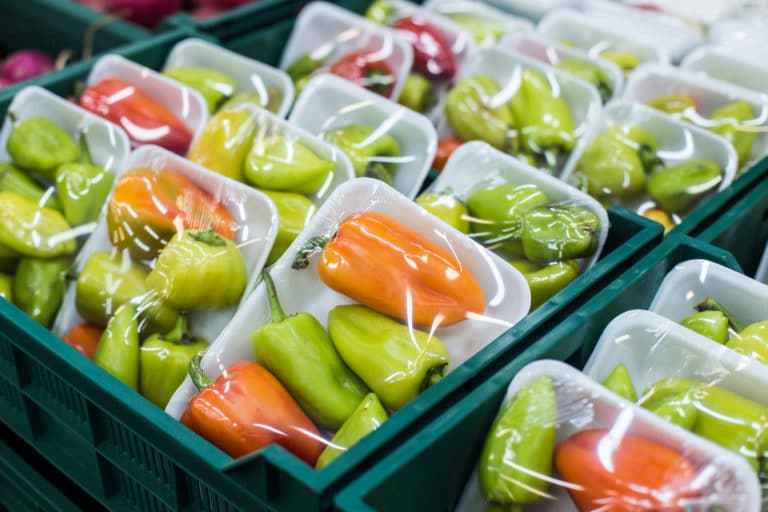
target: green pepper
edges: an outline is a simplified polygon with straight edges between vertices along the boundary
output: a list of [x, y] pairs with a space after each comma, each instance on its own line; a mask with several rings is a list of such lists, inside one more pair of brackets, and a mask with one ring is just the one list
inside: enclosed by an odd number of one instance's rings
[[13, 277], [7, 274], [0, 273], [0, 297], [3, 298], [9, 302], [13, 303]]
[[602, 69], [598, 66], [590, 62], [575, 58], [566, 58], [559, 62], [556, 67], [570, 74], [595, 86], [601, 96], [601, 100], [605, 103], [610, 99], [613, 92], [606, 76]]
[[623, 197], [632, 197], [641, 194], [645, 191], [646, 178], [642, 163], [636, 151], [616, 138], [612, 133], [608, 132], [600, 135], [593, 140], [586, 148], [574, 171], [574, 177], [580, 189], [584, 190], [593, 197], [601, 198], [610, 196]]
[[44, 117], [31, 117], [15, 125], [7, 141], [7, 151], [17, 166], [27, 171], [35, 172], [49, 179], [54, 179], [54, 173], [60, 165], [78, 160], [79, 150], [74, 140], [54, 122]]
[[365, 14], [366, 18], [378, 24], [386, 25], [394, 13], [394, 8], [388, 0], [376, 0], [370, 5]]
[[408, 75], [404, 84], [399, 98], [398, 103], [417, 112], [424, 113], [437, 103], [436, 91], [431, 81], [421, 75], [412, 73]]
[[627, 369], [625, 365], [619, 363], [602, 383], [603, 386], [620, 396], [632, 402], [637, 402], [637, 395]]
[[353, 164], [357, 177], [370, 177], [378, 179], [390, 185], [393, 184], [393, 174], [397, 167], [392, 161], [394, 157], [400, 156], [400, 148], [396, 139], [387, 133], [378, 135], [371, 126], [359, 124], [353, 124], [338, 128], [325, 133], [323, 138], [328, 142], [340, 148], [350, 159]]
[[273, 113], [278, 113], [282, 104], [283, 98], [283, 93], [281, 89], [277, 87], [272, 86], [264, 90], [262, 89], [238, 92], [218, 108], [220, 111], [239, 106], [249, 104], [264, 108]]
[[599, 57], [603, 59], [614, 63], [620, 67], [625, 74], [627, 74], [632, 71], [642, 63], [639, 57], [632, 52], [609, 50], [601, 53]]
[[745, 355], [755, 360], [764, 364], [768, 364], [768, 321], [764, 321], [754, 323], [739, 331], [737, 335], [731, 338], [726, 344], [727, 347], [737, 352]]
[[495, 45], [504, 35], [504, 27], [494, 20], [469, 13], [456, 13], [448, 16], [452, 21], [460, 25], [472, 35], [478, 45]]
[[652, 412], [664, 419], [689, 431], [693, 429], [696, 423], [698, 417], [698, 413], [693, 396], [696, 392], [687, 391], [678, 395], [669, 397], [665, 400], [661, 401], [657, 406], [652, 409]]
[[325, 330], [316, 318], [305, 312], [287, 316], [281, 306], [272, 280], [267, 270], [262, 275], [265, 283], [273, 321], [255, 331], [251, 338], [251, 346], [256, 360], [276, 376], [311, 418], [320, 426], [334, 430], [340, 428], [353, 413], [368, 391], [364, 383], [345, 364]]
[[381, 400], [388, 408], [396, 410], [403, 407], [423, 390], [439, 381], [446, 371], [450, 361], [448, 353], [441, 341], [432, 334], [403, 325], [388, 317], [361, 305], [340, 305], [331, 310], [328, 316], [328, 330], [334, 345], [345, 362]]
[[715, 189], [723, 179], [723, 174], [718, 164], [710, 160], [690, 160], [659, 172], [649, 179], [647, 185], [648, 192], [661, 208], [672, 213], [680, 213], [688, 211], [705, 195]]
[[547, 478], [551, 475], [557, 417], [557, 404], [555, 392], [552, 382], [548, 377], [542, 376], [533, 380], [502, 406], [492, 425], [483, 447], [478, 465], [478, 479], [481, 492], [489, 503], [503, 505], [535, 503], [544, 495], [548, 486]]
[[244, 172], [246, 181], [259, 188], [272, 190], [310, 194], [317, 192], [327, 181], [330, 173], [335, 169], [335, 164], [319, 157], [310, 149], [300, 142], [278, 135], [274, 135], [254, 142], [253, 146], [246, 159]]
[[416, 198], [415, 202], [436, 217], [463, 233], [470, 233], [468, 217], [469, 218], [468, 210], [465, 204], [452, 195], [444, 193], [424, 193]]
[[646, 173], [652, 173], [664, 167], [664, 162], [658, 155], [658, 142], [654, 134], [638, 125], [623, 125], [608, 132], [612, 137], [633, 149], [637, 154]]
[[525, 257], [534, 262], [545, 263], [591, 256], [597, 250], [600, 222], [596, 214], [586, 208], [573, 205], [545, 205], [528, 210], [523, 216], [521, 237]]
[[207, 341], [203, 338], [191, 336], [188, 332], [186, 317], [180, 316], [176, 325], [171, 331], [165, 334], [153, 334], [144, 341], [140, 349], [139, 360], [140, 371], [139, 388], [140, 394], [151, 401], [160, 408], [164, 409], [173, 394], [181, 384], [187, 375], [189, 366], [193, 356], [207, 348]]
[[101, 327], [106, 326], [109, 319], [122, 304], [133, 302], [137, 304], [142, 316], [140, 326], [142, 332], [169, 332], [178, 321], [178, 312], [163, 304], [155, 292], [150, 292], [145, 283], [147, 272], [144, 267], [118, 253], [113, 254], [97, 252], [89, 256], [77, 278], [76, 285], [75, 305], [78, 312], [86, 321]]
[[304, 54], [299, 57], [285, 70], [294, 83], [297, 96], [301, 92], [313, 73], [322, 67], [327, 61], [331, 52], [325, 52], [320, 56], [310, 53]]
[[657, 97], [647, 101], [646, 104], [656, 109], [679, 119], [688, 118], [693, 118], [692, 114], [696, 112], [698, 107], [696, 100], [691, 96], [684, 94], [671, 94]]
[[744, 167], [748, 162], [752, 151], [752, 147], [756, 138], [756, 132], [744, 130], [740, 129], [743, 123], [755, 119], [756, 116], [750, 104], [742, 100], [728, 104], [718, 109], [710, 115], [710, 120], [717, 121], [716, 125], [708, 128], [714, 133], [724, 138], [733, 145], [738, 156], [739, 166]]
[[505, 152], [516, 153], [519, 149], [519, 136], [516, 123], [512, 112], [508, 105], [495, 99], [500, 95], [500, 90], [493, 78], [483, 75], [479, 75], [461, 79], [446, 95], [445, 113], [448, 123], [453, 131], [464, 141], [481, 140]]
[[47, 259], [23, 258], [19, 263], [14, 281], [14, 303], [32, 318], [49, 329], [63, 301], [65, 284], [65, 275], [71, 264], [70, 258], [65, 257]]
[[10, 192], [29, 200], [40, 206], [55, 210], [62, 211], [62, 206], [58, 199], [53, 193], [52, 189], [45, 190], [26, 174], [18, 169], [10, 163], [0, 163], [0, 192]]
[[468, 197], [466, 203], [470, 216], [472, 230], [476, 239], [485, 245], [493, 249], [500, 249], [513, 256], [522, 256], [523, 252], [520, 227], [523, 215], [533, 208], [549, 204], [549, 199], [535, 184], [511, 184], [507, 183], [474, 191]]
[[10, 192], [0, 192], [0, 245], [20, 255], [35, 257], [46, 258], [72, 254], [76, 248], [76, 242], [70, 226], [62, 214], [55, 210], [38, 206], [35, 202]]
[[153, 268], [146, 279], [146, 286], [157, 293], [158, 297], [172, 307], [181, 310], [193, 310], [222, 308], [236, 304], [244, 292], [247, 282], [247, 272], [244, 258], [238, 247], [231, 241], [210, 229], [205, 231], [195, 230], [188, 230], [175, 234], [160, 254]]
[[693, 314], [687, 317], [680, 322], [682, 326], [692, 330], [721, 344], [725, 344], [728, 340], [728, 319], [721, 311], [701, 311]]
[[127, 303], [120, 306], [109, 321], [97, 347], [93, 362], [132, 389], [138, 392], [139, 372], [139, 353], [140, 349], [139, 342], [137, 312], [136, 307], [131, 304]]
[[527, 283], [531, 292], [531, 311], [537, 308], [579, 276], [579, 268], [577, 262], [570, 260], [540, 265], [524, 260], [511, 260], [510, 262], [517, 270], [521, 272]]
[[303, 195], [289, 192], [281, 192], [266, 190], [262, 190], [275, 204], [279, 216], [278, 230], [276, 238], [266, 262], [267, 267], [277, 261], [304, 228], [317, 211], [317, 207]]
[[209, 109], [209, 113], [213, 114], [221, 104], [234, 94], [237, 86], [236, 82], [229, 76], [225, 74], [211, 69], [196, 67], [178, 67], [163, 70], [163, 74], [168, 77], [185, 85], [199, 92], [206, 101]]

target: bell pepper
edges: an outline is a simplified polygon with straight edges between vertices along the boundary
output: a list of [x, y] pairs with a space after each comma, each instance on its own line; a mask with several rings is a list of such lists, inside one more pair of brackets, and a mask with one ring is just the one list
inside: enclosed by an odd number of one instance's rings
[[246, 181], [255, 187], [279, 191], [312, 194], [318, 191], [326, 183], [335, 167], [335, 163], [321, 158], [305, 145], [297, 140], [293, 140], [281, 135], [273, 135], [256, 140], [246, 158], [244, 171]]
[[194, 135], [186, 125], [164, 106], [132, 84], [118, 78], [107, 78], [87, 88], [79, 98], [79, 106], [116, 124], [124, 129], [134, 147], [149, 144], [158, 145], [180, 155], [186, 154]]
[[440, 380], [445, 373], [450, 362], [449, 355], [441, 341], [431, 332], [426, 332], [404, 325], [365, 306], [357, 305], [339, 305], [330, 311], [328, 317], [328, 330], [332, 341], [344, 361], [381, 400], [384, 405], [391, 409], [398, 410], [417, 397], [419, 393]]
[[115, 184], [107, 210], [107, 223], [110, 242], [121, 251], [127, 249], [134, 259], [149, 260], [155, 258], [160, 250], [176, 232], [183, 228], [201, 230], [211, 228], [227, 239], [234, 239], [235, 224], [230, 213], [219, 200], [185, 176], [175, 171], [144, 168], [135, 168], [125, 173]]
[[36, 321], [49, 329], [63, 301], [65, 282], [65, 275], [71, 264], [71, 260], [67, 256], [49, 259], [27, 258], [21, 259], [17, 269], [14, 281], [14, 303], [23, 311]]
[[609, 375], [602, 383], [603, 386], [620, 396], [632, 402], [636, 402], [638, 398], [626, 366], [622, 364], [618, 364]]
[[650, 177], [647, 183], [648, 192], [661, 208], [672, 213], [680, 213], [688, 211], [704, 196], [717, 188], [723, 178], [722, 170], [715, 161], [703, 160], [691, 160], [668, 168]]
[[200, 93], [206, 101], [211, 114], [217, 111], [218, 107], [235, 93], [237, 85], [233, 78], [223, 73], [210, 69], [198, 67], [177, 67], [163, 70], [164, 75], [172, 79], [190, 87]]
[[254, 105], [266, 109], [271, 112], [278, 113], [283, 101], [283, 93], [280, 88], [272, 86], [265, 89], [260, 88], [256, 90], [244, 91], [238, 92], [223, 104], [219, 107], [219, 111], [243, 105]]
[[631, 52], [608, 50], [599, 54], [599, 57], [603, 59], [614, 63], [620, 67], [624, 72], [625, 76], [635, 69], [642, 62], [638, 56]]
[[278, 260], [307, 224], [317, 211], [317, 207], [303, 195], [297, 193], [262, 190], [273, 202], [277, 209], [279, 220], [277, 236], [267, 259], [266, 266], [271, 265]]
[[665, 420], [691, 432], [698, 418], [698, 411], [692, 394], [688, 392], [684, 392], [676, 396], [672, 396], [660, 402], [650, 411]]
[[100, 340], [103, 335], [104, 329], [89, 323], [85, 322], [76, 325], [67, 333], [62, 338], [62, 340], [89, 359], [93, 360]]
[[8, 302], [13, 303], [13, 277], [7, 274], [0, 273], [0, 297], [8, 301]]
[[76, 226], [87, 223], [95, 222], [98, 218], [111, 189], [114, 179], [114, 174], [100, 166], [93, 164], [85, 133], [81, 133], [80, 138], [80, 158], [79, 162], [66, 163], [58, 167], [55, 173], [56, 189], [61, 200], [65, 217], [71, 225]]
[[701, 311], [688, 316], [680, 322], [681, 325], [711, 339], [717, 343], [724, 344], [728, 341], [728, 319], [721, 311]]
[[246, 107], [235, 107], [230, 109], [224, 109], [217, 113], [207, 124], [203, 132], [191, 148], [187, 156], [189, 160], [220, 174], [241, 182], [244, 181], [243, 169], [245, 160], [252, 146], [257, 127], [257, 113]]
[[135, 391], [138, 391], [139, 373], [139, 354], [140, 350], [138, 328], [138, 315], [136, 307], [131, 304], [127, 303], [120, 306], [110, 320], [99, 342], [93, 359], [96, 364], [126, 385]]
[[506, 103], [501, 103], [496, 99], [500, 93], [499, 87], [491, 77], [482, 74], [462, 79], [447, 93], [445, 107], [445, 114], [450, 127], [463, 141], [481, 140], [503, 151], [515, 153], [519, 150], [519, 134], [512, 111]]
[[325, 446], [323, 438], [315, 426], [277, 379], [261, 365], [248, 361], [240, 361], [230, 366], [213, 382], [205, 376], [200, 368], [201, 355], [197, 354], [190, 363], [190, 374], [194, 383], [201, 390], [190, 401], [188, 408], [182, 415], [181, 422], [232, 457], [241, 457], [271, 444], [278, 444], [313, 467]]
[[718, 109], [711, 114], [710, 120], [716, 122], [714, 126], [708, 127], [711, 131], [724, 138], [734, 146], [737, 154], [740, 167], [744, 167], [749, 161], [753, 145], [757, 135], [756, 131], [749, 131], [742, 128], [743, 123], [753, 120], [757, 117], [750, 104], [745, 101], [741, 100], [726, 105]]
[[591, 196], [599, 198], [612, 196], [619, 197], [633, 197], [643, 193], [645, 189], [646, 179], [645, 170], [637, 150], [622, 140], [621, 129], [615, 129], [598, 136], [587, 146], [574, 172], [574, 176], [581, 189], [586, 190]]
[[702, 492], [696, 480], [698, 473], [695, 467], [684, 455], [673, 449], [641, 436], [621, 431], [596, 429], [581, 431], [571, 436], [555, 449], [555, 465], [561, 478], [570, 484], [567, 489], [579, 510], [585, 512], [598, 510], [613, 511], [655, 510], [669, 512], [683, 512], [687, 507]]
[[605, 103], [611, 98], [613, 92], [605, 74], [600, 67], [587, 61], [574, 58], [566, 58], [557, 63], [556, 67], [570, 74], [595, 86], [601, 97], [602, 102]]
[[337, 128], [325, 133], [323, 137], [326, 141], [340, 148], [351, 160], [357, 177], [370, 177], [378, 179], [390, 185], [393, 185], [393, 173], [397, 170], [396, 157], [400, 157], [400, 147], [396, 139], [387, 133], [379, 134], [371, 126], [360, 124], [352, 124]]
[[49, 188], [45, 190], [26, 174], [18, 169], [12, 163], [0, 163], [0, 192], [10, 192], [22, 197], [38, 205], [55, 210], [62, 211], [62, 207], [60, 202], [57, 197], [53, 194], [53, 190]]
[[0, 245], [19, 255], [42, 258], [48, 258], [73, 254], [76, 248], [75, 234], [71, 232], [71, 228], [62, 214], [55, 210], [39, 206], [30, 200], [10, 192], [0, 192]]
[[523, 256], [523, 251], [520, 226], [523, 214], [536, 207], [546, 205], [550, 202], [547, 196], [534, 184], [512, 184], [508, 183], [476, 190], [469, 195], [466, 203], [470, 215], [473, 238], [490, 248], [496, 250], [501, 250], [513, 256]]
[[451, 44], [443, 31], [419, 15], [402, 17], [392, 27], [410, 43], [413, 49], [413, 70], [431, 80], [439, 81], [452, 79], [456, 73], [457, 65], [452, 51]]
[[159, 407], [164, 409], [173, 394], [181, 384], [187, 375], [190, 362], [196, 354], [206, 349], [208, 344], [205, 339], [188, 334], [187, 321], [185, 317], [180, 316], [175, 327], [170, 332], [163, 334], [155, 333], [144, 341], [140, 349], [139, 358], [140, 371], [139, 388], [139, 393]]
[[685, 94], [672, 94], [657, 97], [647, 101], [646, 104], [660, 111], [679, 119], [693, 118], [698, 109], [698, 102], [692, 97]]
[[696, 305], [695, 309], [701, 313], [706, 312], [717, 313], [726, 318], [728, 332], [725, 336], [732, 335], [725, 344], [728, 348], [764, 364], [768, 364], [768, 321], [755, 322], [747, 326], [743, 325], [733, 314], [715, 299], [708, 296], [704, 301]]
[[514, 260], [509, 262], [521, 272], [529, 287], [531, 294], [531, 311], [537, 308], [579, 276], [579, 268], [577, 262], [570, 260], [541, 265], [523, 260]]
[[[15, 125], [8, 139], [6, 149], [16, 165], [25, 170], [35, 172], [48, 179], [53, 179], [55, 171], [60, 165], [77, 160], [79, 153], [78, 146], [72, 138], [52, 120], [44, 117], [31, 117]], [[15, 118], [11, 114], [11, 119]]]
[[332, 238], [313, 239], [297, 254], [293, 266], [294, 270], [304, 268], [309, 264], [307, 256], [323, 246], [321, 258], [318, 265], [318, 275], [327, 286], [377, 311], [414, 324], [435, 328], [452, 325], [465, 319], [469, 313], [483, 314], [485, 307], [485, 295], [479, 283], [469, 270], [458, 261], [454, 255], [386, 215], [371, 210], [346, 217]]
[[417, 112], [423, 113], [427, 111], [437, 104], [438, 99], [436, 95], [437, 93], [433, 84], [429, 80], [418, 74], [410, 73], [407, 78], [401, 92], [398, 103]]
[[447, 193], [429, 193], [425, 192], [416, 198], [415, 202], [436, 217], [463, 233], [467, 234], [470, 232], [469, 221], [469, 214], [466, 205], [452, 195]]
[[481, 46], [492, 46], [499, 42], [504, 35], [505, 31], [504, 27], [495, 20], [468, 12], [446, 14], [453, 22], [458, 24], [470, 33], [473, 37], [476, 43]]
[[392, 95], [395, 86], [396, 76], [391, 64], [385, 58], [381, 58], [381, 51], [357, 51], [345, 55], [334, 62], [330, 68], [330, 73], [337, 75], [371, 91], [388, 98]]
[[178, 320], [178, 312], [161, 302], [156, 293], [149, 290], [145, 283], [147, 272], [144, 267], [119, 254], [97, 252], [89, 256], [77, 278], [76, 284], [75, 305], [78, 312], [85, 320], [97, 326], [104, 327], [110, 318], [122, 304], [134, 302], [141, 313], [140, 328], [143, 334], [149, 332], [169, 332]]
[[439, 172], [443, 170], [453, 152], [461, 145], [465, 142], [464, 141], [455, 136], [447, 136], [440, 141], [432, 164], [432, 168]]
[[281, 306], [272, 280], [267, 270], [262, 273], [272, 314], [272, 322], [256, 330], [251, 337], [251, 347], [257, 361], [278, 378], [312, 420], [321, 427], [334, 430], [339, 429], [355, 410], [368, 391], [364, 383], [345, 364], [325, 330], [316, 318], [305, 312], [287, 316]]
[[586, 208], [574, 205], [548, 205], [534, 208], [525, 212], [522, 222], [522, 244], [525, 257], [532, 262], [545, 263], [591, 256], [597, 250], [600, 225], [597, 215]]
[[324, 52], [320, 55], [316, 55], [314, 52], [304, 54], [300, 56], [287, 68], [286, 72], [292, 80], [296, 89], [297, 96], [309, 80], [313, 73], [325, 65], [330, 55], [330, 52]]
[[352, 414], [337, 431], [330, 443], [323, 451], [317, 461], [315, 468], [319, 470], [327, 466], [363, 438], [381, 426], [388, 418], [387, 413], [375, 393], [368, 393]]
[[546, 375], [533, 380], [502, 406], [493, 423], [484, 444], [478, 464], [478, 480], [481, 492], [489, 503], [503, 505], [526, 504], [538, 501], [547, 490], [552, 470], [552, 461], [558, 412], [556, 396], [552, 382]]
[[247, 282], [247, 272], [245, 260], [240, 250], [231, 240], [227, 240], [212, 230], [186, 230], [175, 235], [161, 252], [153, 268], [146, 279], [146, 286], [155, 292], [159, 298], [173, 308], [181, 310], [194, 310], [223, 308], [237, 303], [244, 292]]
[[664, 162], [658, 155], [659, 148], [656, 136], [652, 133], [638, 125], [624, 125], [613, 129], [608, 132], [613, 138], [634, 150], [639, 158], [646, 174], [651, 174], [664, 168]]

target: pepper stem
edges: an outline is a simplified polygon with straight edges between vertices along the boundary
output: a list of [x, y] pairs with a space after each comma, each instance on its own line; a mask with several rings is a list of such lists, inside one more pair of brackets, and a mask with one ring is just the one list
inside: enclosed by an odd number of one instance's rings
[[214, 380], [207, 377], [201, 367], [201, 363], [204, 351], [201, 351], [192, 357], [189, 366], [189, 373], [192, 381], [198, 390], [201, 390], [214, 383]]
[[273, 280], [270, 275], [268, 270], [265, 269], [262, 273], [262, 277], [265, 283], [270, 306], [273, 323], [278, 323], [283, 321], [287, 317], [280, 303]]
[[8, 117], [14, 125], [17, 124], [18, 120], [18, 118], [13, 111], [8, 111], [7, 114]]
[[80, 152], [81, 150], [80, 161], [82, 163], [89, 164], [93, 164], [92, 156], [85, 132], [81, 132], [79, 138]]
[[184, 345], [192, 344], [194, 340], [188, 333], [188, 322], [186, 316], [180, 315], [174, 327], [167, 333], [163, 337], [164, 339], [175, 344]]
[[320, 236], [316, 236], [311, 238], [304, 243], [297, 253], [292, 264], [292, 268], [297, 270], [307, 268], [309, 265], [309, 257], [316, 252], [321, 251], [331, 238], [332, 237]]
[[217, 233], [212, 229], [209, 229], [200, 231], [194, 230], [187, 231], [188, 235], [195, 240], [208, 245], [215, 246], [222, 246], [226, 245], [226, 241]]
[[372, 162], [367, 165], [363, 176], [377, 179], [391, 186], [393, 185], [393, 179], [390, 172], [385, 165], [380, 162]]
[[421, 386], [421, 391], [423, 391], [435, 384], [441, 380], [444, 374], [447, 367], [447, 363], [441, 365], [433, 367], [429, 369]]
[[735, 318], [735, 316], [715, 299], [711, 297], [707, 297], [705, 300], [693, 307], [699, 312], [708, 311], [718, 311], [724, 314], [727, 319], [730, 328], [734, 330], [736, 333], [740, 332], [744, 329], [744, 325]]

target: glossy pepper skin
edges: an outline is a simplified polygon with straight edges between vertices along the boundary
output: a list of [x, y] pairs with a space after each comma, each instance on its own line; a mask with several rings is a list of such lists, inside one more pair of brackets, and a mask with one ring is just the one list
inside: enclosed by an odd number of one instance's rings
[[400, 156], [400, 147], [396, 139], [388, 134], [383, 134], [376, 137], [374, 128], [370, 126], [361, 124], [352, 124], [334, 129], [324, 134], [323, 138], [327, 141], [341, 149], [352, 161], [357, 177], [369, 177], [378, 179], [390, 185], [393, 185], [393, 174], [398, 165], [390, 160]]
[[671, 94], [657, 97], [645, 102], [650, 106], [679, 119], [692, 118], [695, 113], [698, 109], [698, 103], [693, 97], [683, 94]]
[[259, 89], [260, 90], [242, 91], [237, 93], [219, 107], [219, 111], [240, 106], [249, 105], [253, 105], [264, 108], [273, 113], [278, 113], [283, 100], [283, 94], [282, 90], [276, 87], [269, 87], [265, 90]]
[[107, 223], [110, 242], [119, 250], [127, 250], [135, 260], [150, 260], [156, 257], [160, 250], [180, 228], [202, 230], [211, 228], [225, 238], [233, 240], [236, 226], [230, 213], [221, 202], [184, 175], [174, 171], [143, 168], [135, 168], [122, 175], [115, 185], [107, 209]]
[[335, 169], [335, 163], [321, 158], [311, 149], [299, 141], [290, 139], [280, 135], [272, 135], [260, 140], [255, 141], [246, 158], [244, 172], [246, 182], [259, 188], [287, 192], [294, 192], [306, 194], [312, 194], [318, 191], [327, 181], [331, 172]]
[[613, 93], [603, 70], [598, 66], [587, 61], [573, 58], [566, 58], [558, 63], [556, 67], [595, 86], [600, 94], [602, 102], [605, 103], [609, 100]]
[[345, 55], [334, 62], [330, 68], [331, 73], [337, 75], [371, 91], [388, 98], [392, 96], [394, 90], [396, 79], [394, 71], [390, 63], [372, 51], [357, 51]]
[[213, 382], [205, 378], [199, 367], [201, 356], [197, 354], [189, 367], [193, 380], [201, 390], [190, 401], [189, 406], [182, 416], [181, 422], [234, 458], [241, 457], [271, 444], [278, 444], [313, 467], [325, 445], [318, 430], [287, 391], [273, 375], [261, 365], [248, 361], [240, 361], [230, 366]]
[[345, 364], [322, 325], [316, 318], [305, 312], [287, 316], [281, 306], [272, 280], [268, 272], [264, 270], [263, 275], [272, 315], [272, 322], [255, 331], [251, 337], [251, 347], [256, 360], [275, 375], [317, 425], [330, 430], [339, 429], [355, 410], [368, 391], [364, 383]]
[[318, 246], [325, 244], [318, 265], [318, 275], [327, 286], [377, 311], [416, 325], [437, 327], [453, 325], [465, 319], [468, 313], [482, 314], [485, 309], [485, 295], [479, 283], [469, 270], [458, 262], [454, 255], [386, 215], [376, 212], [368, 211], [353, 215], [343, 220], [331, 240], [312, 240], [296, 257], [292, 268], [299, 269], [308, 266], [307, 254], [316, 250]]
[[555, 451], [555, 465], [562, 479], [572, 484], [567, 490], [581, 512], [599, 510], [610, 512], [622, 512], [638, 510], [638, 503], [645, 504], [641, 509], [671, 512], [683, 512], [690, 501], [698, 496], [700, 491], [695, 482], [698, 472], [691, 462], [675, 450], [635, 434], [623, 432], [616, 434], [609, 430], [595, 429], [578, 432], [559, 445]]
[[49, 258], [51, 259], [24, 258], [19, 262], [14, 281], [14, 303], [32, 318], [45, 327], [50, 328], [64, 298], [65, 275], [71, 264], [71, 259], [67, 257]]
[[15, 125], [8, 139], [6, 147], [8, 152], [15, 164], [25, 170], [35, 172], [48, 179], [53, 179], [55, 171], [60, 165], [78, 160], [79, 152], [78, 147], [74, 140], [52, 120], [44, 117], [31, 117]]
[[0, 297], [8, 301], [8, 302], [13, 303], [13, 277], [7, 274], [0, 273]]
[[206, 349], [208, 344], [205, 339], [188, 334], [186, 317], [181, 316], [173, 330], [164, 334], [153, 334], [142, 343], [139, 356], [140, 366], [139, 393], [160, 408], [164, 409], [173, 394], [186, 377], [191, 360], [198, 353]]
[[164, 106], [132, 84], [118, 78], [107, 78], [87, 88], [80, 97], [79, 106], [116, 124], [125, 130], [134, 147], [149, 144], [155, 144], [183, 156], [187, 151], [194, 135], [186, 125]]
[[632, 382], [626, 366], [622, 364], [618, 364], [606, 378], [602, 383], [603, 386], [624, 398], [632, 402], [637, 402], [637, 394]]
[[711, 339], [717, 343], [724, 344], [728, 341], [728, 319], [721, 311], [702, 311], [690, 315], [681, 321], [681, 325]]
[[62, 338], [62, 340], [89, 359], [93, 360], [100, 340], [103, 335], [104, 329], [89, 323], [85, 322], [76, 325], [67, 333]]
[[574, 205], [548, 205], [530, 209], [523, 215], [522, 228], [522, 244], [525, 257], [532, 262], [547, 263], [591, 256], [597, 250], [600, 225], [597, 215], [586, 208]]
[[715, 161], [700, 159], [702, 160], [690, 160], [663, 170], [650, 177], [647, 184], [648, 193], [664, 210], [673, 213], [682, 213], [688, 211], [703, 197], [717, 188], [723, 179], [723, 172]]
[[451, 45], [446, 36], [439, 28], [420, 16], [406, 16], [395, 23], [392, 28], [401, 33], [412, 46], [414, 55], [413, 70], [431, 80], [439, 81], [453, 78], [456, 73], [457, 65], [451, 49]]
[[745, 101], [741, 100], [736, 102], [728, 104], [718, 109], [711, 114], [710, 119], [717, 123], [709, 129], [724, 138], [732, 144], [736, 150], [740, 167], [744, 166], [748, 163], [757, 134], [753, 131], [740, 130], [738, 129], [743, 123], [757, 118], [751, 105]]
[[431, 333], [412, 329], [363, 305], [342, 305], [330, 310], [328, 318], [328, 330], [334, 345], [345, 362], [381, 400], [389, 409], [399, 410], [416, 397], [420, 392], [439, 381], [445, 373], [450, 362], [448, 353], [441, 341]]
[[0, 246], [8, 249], [13, 254], [32, 257], [48, 258], [72, 254], [76, 248], [76, 242], [73, 234], [69, 233], [71, 227], [62, 214], [55, 210], [39, 206], [30, 200], [11, 192], [0, 192]]
[[538, 501], [550, 483], [545, 479], [551, 475], [557, 417], [557, 404], [555, 392], [552, 382], [548, 377], [543, 376], [534, 379], [503, 405], [490, 429], [482, 450], [478, 464], [478, 480], [482, 494], [491, 503], [502, 505], [526, 504]]
[[203, 132], [191, 148], [187, 156], [189, 160], [220, 174], [240, 182], [244, 181], [243, 169], [245, 160], [252, 146], [257, 127], [257, 114], [248, 107], [234, 107], [229, 109], [223, 109], [209, 120]]
[[0, 163], [0, 192], [6, 192], [13, 193], [35, 203], [34, 204], [62, 212], [62, 205], [58, 198], [54, 195], [50, 189], [45, 190], [40, 186], [27, 174], [20, 170], [10, 163]]
[[621, 141], [611, 132], [607, 132], [596, 137], [586, 148], [574, 172], [574, 176], [580, 189], [584, 190], [592, 196], [597, 198], [610, 197], [633, 197], [645, 192], [646, 176], [642, 163], [636, 151]]
[[177, 67], [163, 70], [163, 74], [173, 79], [198, 91], [206, 101], [209, 109], [209, 113], [214, 114], [220, 105], [234, 94], [236, 89], [236, 83], [232, 77], [220, 72], [211, 69], [196, 67]]
[[330, 443], [321, 454], [317, 461], [315, 468], [319, 470], [325, 467], [345, 452], [360, 440], [381, 426], [388, 418], [387, 413], [375, 393], [368, 393], [352, 414], [337, 431]]
[[417, 112], [421, 113], [425, 112], [435, 105], [437, 101], [436, 92], [434, 86], [431, 81], [418, 74], [412, 73], [408, 76], [401, 92], [398, 103]]
[[185, 230], [175, 235], [161, 252], [153, 268], [146, 279], [146, 285], [150, 290], [154, 290], [159, 298], [168, 305], [179, 310], [217, 309], [233, 305], [239, 301], [245, 289], [247, 281], [247, 270], [243, 254], [234, 243], [211, 230]]
[[630, 52], [610, 50], [601, 53], [599, 57], [603, 59], [614, 63], [620, 67], [624, 71], [625, 75], [632, 71], [641, 64], [640, 58], [636, 55]]
[[454, 196], [450, 194], [440, 193], [429, 193], [425, 192], [416, 198], [415, 202], [436, 217], [450, 225], [461, 232], [467, 234], [470, 232], [469, 215], [466, 205]]
[[296, 89], [297, 96], [309, 80], [313, 73], [325, 65], [329, 57], [329, 53], [324, 53], [323, 55], [317, 56], [311, 53], [307, 53], [300, 56], [287, 68], [286, 72], [292, 80]]
[[136, 307], [127, 303], [119, 307], [107, 325], [101, 338], [94, 356], [94, 362], [134, 391], [138, 391], [139, 375], [139, 351], [138, 316]]
[[267, 260], [266, 265], [270, 265], [277, 261], [304, 228], [317, 211], [317, 207], [305, 196], [297, 193], [262, 190], [275, 204], [278, 214], [279, 220], [278, 233]]
[[579, 268], [577, 262], [570, 260], [541, 265], [523, 260], [515, 260], [509, 262], [522, 273], [528, 285], [531, 292], [531, 311], [537, 308], [579, 276]]

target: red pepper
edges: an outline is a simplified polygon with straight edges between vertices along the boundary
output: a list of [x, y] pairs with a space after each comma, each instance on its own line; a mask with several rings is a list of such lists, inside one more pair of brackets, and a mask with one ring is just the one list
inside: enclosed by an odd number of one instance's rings
[[438, 171], [442, 171], [451, 155], [458, 147], [465, 142], [455, 136], [448, 136], [440, 141], [433, 162], [432, 167]]
[[393, 28], [401, 32], [413, 47], [414, 57], [413, 70], [432, 80], [444, 80], [453, 78], [456, 72], [456, 65], [450, 44], [442, 31], [422, 18], [415, 16], [409, 16], [399, 20]]
[[383, 96], [388, 97], [392, 94], [395, 84], [395, 74], [390, 64], [385, 59], [377, 58], [375, 52], [367, 51], [359, 51], [345, 55], [335, 62], [330, 69], [332, 73], [348, 80]]
[[134, 85], [123, 80], [109, 77], [86, 89], [80, 97], [79, 104], [85, 109], [118, 125], [126, 131], [134, 147], [149, 144], [156, 144], [182, 156], [186, 153], [194, 136], [187, 126], [165, 107], [157, 102]]
[[97, 347], [103, 333], [104, 329], [98, 326], [86, 322], [76, 325], [66, 334], [61, 338], [68, 344], [77, 350], [82, 354], [92, 360], [94, 357]]

